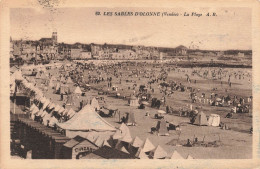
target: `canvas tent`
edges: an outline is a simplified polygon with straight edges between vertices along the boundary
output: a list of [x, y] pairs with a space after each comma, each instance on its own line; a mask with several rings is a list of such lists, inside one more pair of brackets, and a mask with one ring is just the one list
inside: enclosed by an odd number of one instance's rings
[[[70, 131], [100, 131], [98, 132], [107, 131], [114, 131], [116, 130], [115, 127], [110, 124], [106, 121], [100, 116], [90, 107], [87, 104], [81, 111], [77, 113], [69, 120], [64, 123], [58, 123], [58, 126], [63, 129]], [[67, 131], [66, 134], [67, 136]]]
[[137, 147], [137, 148], [142, 146], [144, 143], [137, 135], [133, 141], [132, 145], [133, 147]]
[[46, 127], [48, 124], [48, 123], [51, 119], [51, 114], [49, 114], [47, 113], [43, 118], [43, 123]]
[[126, 131], [126, 133], [120, 140], [127, 143], [131, 143], [133, 139], [132, 138], [129, 130], [129, 128], [127, 133]]
[[170, 158], [171, 159], [183, 159], [183, 158], [175, 149], [173, 153]]
[[150, 158], [157, 159], [164, 159], [167, 155], [167, 153], [159, 144], [154, 150], [149, 153]]
[[38, 79], [42, 78], [41, 77], [41, 73], [39, 72], [38, 71], [35, 78]]
[[141, 148], [144, 143], [137, 135], [134, 140], [133, 138], [133, 140], [132, 143], [128, 145], [128, 149], [131, 154], [137, 154], [138, 150], [140, 151]]
[[54, 111], [58, 112], [61, 108], [61, 106], [57, 104], [56, 104], [54, 108]]
[[167, 128], [166, 121], [163, 119], [157, 122], [157, 124], [156, 129], [158, 133], [158, 136], [169, 136], [169, 133]]
[[30, 112], [32, 112], [34, 108], [35, 110], [36, 106], [34, 103], [30, 106], [29, 111]]
[[145, 153], [148, 152], [149, 152], [155, 149], [155, 147], [151, 142], [148, 137], [147, 139], [146, 137], [146, 139], [143, 146], [142, 147], [142, 148]]
[[94, 109], [95, 107], [95, 110], [100, 110], [100, 107], [98, 102], [96, 98], [94, 97], [91, 101], [91, 105]]
[[125, 120], [126, 125], [129, 125], [127, 126], [132, 125], [136, 125], [137, 124], [135, 120], [135, 115], [132, 111], [131, 113], [127, 113], [126, 118], [126, 122]]
[[220, 123], [220, 116], [216, 114], [211, 114], [209, 117], [208, 122], [209, 126], [213, 126], [218, 127]]
[[33, 119], [34, 121], [36, 113], [39, 111], [38, 107], [36, 106], [32, 108], [31, 111], [30, 115], [31, 119]]
[[66, 110], [62, 107], [58, 110], [58, 114], [61, 114], [59, 115], [64, 114], [62, 113]]
[[131, 154], [127, 151], [129, 150], [126, 150], [126, 148], [124, 146], [119, 150], [128, 154]]
[[188, 155], [186, 159], [195, 159], [190, 155]]
[[146, 154], [143, 150], [142, 148], [139, 148], [135, 155], [137, 158], [142, 159], [149, 159], [148, 155], [146, 155]]
[[194, 118], [193, 120], [193, 124], [201, 126], [206, 125], [208, 125], [207, 117], [206, 116], [203, 112], [199, 112]]
[[54, 103], [50, 103], [47, 107], [50, 111], [51, 110], [55, 108], [55, 104]]
[[41, 109], [35, 114], [38, 116], [40, 116], [44, 113], [42, 109]]
[[43, 105], [42, 109], [44, 109], [50, 104], [51, 104], [50, 100], [48, 99], [46, 99]]
[[62, 84], [60, 87], [60, 94], [64, 94], [68, 93], [69, 88], [68, 85]]
[[54, 127], [58, 122], [58, 121], [53, 115], [50, 120], [49, 125], [50, 127]]
[[74, 94], [81, 95], [82, 93], [82, 92], [79, 86], [77, 86], [74, 91]]
[[72, 105], [73, 103], [73, 96], [74, 95], [70, 94], [68, 95], [67, 96], [66, 105]]
[[129, 129], [123, 122], [118, 130], [117, 129], [114, 135], [111, 137], [115, 140], [121, 139], [129, 133], [130, 133]]
[[44, 80], [48, 79], [48, 75], [47, 75], [44, 73], [43, 72], [40, 76], [40, 79]]
[[108, 142], [108, 140], [104, 140], [103, 145], [104, 146], [106, 146], [111, 147], [111, 146]]
[[16, 80], [21, 81], [25, 78], [23, 78], [21, 70], [18, 70], [14, 72], [15, 81]]
[[129, 100], [129, 105], [133, 107], [138, 107], [139, 105], [138, 100], [135, 96], [131, 96], [131, 98]]
[[60, 89], [61, 85], [60, 83], [56, 83], [55, 89], [55, 93], [58, 94], [60, 93]]
[[44, 117], [47, 113], [48, 115], [47, 111], [44, 110], [42, 114], [39, 116]]

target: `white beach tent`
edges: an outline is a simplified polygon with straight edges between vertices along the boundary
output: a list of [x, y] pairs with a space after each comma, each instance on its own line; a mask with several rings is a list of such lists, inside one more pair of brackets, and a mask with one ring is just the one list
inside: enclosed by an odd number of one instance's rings
[[145, 153], [141, 147], [140, 149], [138, 149], [137, 153], [135, 155], [137, 158], [142, 159], [149, 159], [147, 155]]
[[144, 144], [144, 140], [143, 142], [138, 136], [136, 136], [131, 145], [134, 147], [138, 148], [142, 146]]
[[54, 108], [54, 111], [58, 112], [61, 108], [61, 106], [57, 104], [56, 104]]
[[50, 104], [51, 104], [50, 100], [48, 99], [46, 99], [43, 105], [42, 109], [44, 109]]
[[49, 125], [50, 127], [54, 127], [54, 125], [58, 123], [58, 121], [53, 115], [50, 120]]
[[220, 123], [220, 116], [217, 114], [211, 114], [209, 117], [208, 122], [209, 126], [213, 126], [218, 127]]
[[129, 128], [128, 131], [126, 133], [120, 140], [127, 143], [131, 143], [133, 141], [133, 137], [132, 139], [131, 134]]
[[30, 107], [29, 112], [32, 112], [36, 107], [37, 106], [33, 103]]
[[167, 155], [167, 153], [159, 144], [154, 150], [149, 153], [150, 158], [157, 159], [162, 159], [166, 157]]
[[55, 104], [51, 102], [47, 107], [48, 109], [52, 109], [55, 108]]
[[17, 80], [21, 81], [25, 78], [23, 78], [21, 70], [18, 70], [14, 72], [15, 80]]
[[188, 155], [186, 159], [195, 159], [190, 155]]
[[173, 153], [170, 158], [171, 159], [184, 159], [175, 149]]
[[36, 106], [32, 109], [31, 114], [34, 115], [39, 111], [39, 108]]
[[124, 146], [119, 150], [125, 153], [130, 154], [128, 151], [127, 149], [126, 151], [126, 148]]
[[100, 110], [100, 107], [98, 102], [96, 98], [94, 96], [93, 99], [91, 101], [91, 106], [97, 110]]
[[148, 137], [147, 139], [146, 137], [146, 139], [143, 146], [142, 147], [143, 151], [145, 152], [149, 152], [155, 149], [155, 147], [151, 142]]
[[79, 86], [77, 86], [74, 91], [74, 94], [81, 95], [82, 93], [82, 92]]
[[114, 131], [116, 130], [114, 126], [113, 126], [107, 122], [100, 116], [95, 112], [91, 106], [86, 105], [81, 111], [77, 113], [69, 120], [64, 123], [58, 123], [58, 126], [62, 128], [62, 129], [74, 131]]
[[131, 98], [129, 100], [129, 106], [136, 107], [140, 106], [139, 105], [138, 100], [135, 96], [131, 96]]
[[44, 110], [42, 114], [41, 113], [41, 117], [45, 117], [46, 114], [48, 114], [48, 112]]
[[62, 107], [58, 110], [58, 114], [61, 114], [59, 115], [64, 114], [62, 113], [66, 110]]
[[128, 134], [126, 133], [130, 133], [129, 128], [123, 123], [122, 123], [118, 130], [116, 130], [115, 134], [111, 137], [115, 140], [121, 139], [126, 135]]
[[47, 113], [43, 118], [43, 123], [46, 127], [48, 123], [48, 120], [50, 122], [52, 116], [50, 116], [52, 115]]

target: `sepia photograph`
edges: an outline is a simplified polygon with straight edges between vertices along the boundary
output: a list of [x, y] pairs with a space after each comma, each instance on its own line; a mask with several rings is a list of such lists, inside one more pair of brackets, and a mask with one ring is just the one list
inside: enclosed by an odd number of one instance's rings
[[10, 153], [15, 158], [48, 159], [134, 159], [171, 159], [240, 158], [252, 158], [252, 60], [251, 37], [251, 10], [247, 8], [227, 8], [207, 9], [197, 9], [195, 13], [184, 9], [129, 9], [83, 8], [45, 9], [19, 8], [10, 10], [10, 24], [11, 28], [10, 47], [10, 86], [11, 146]]
[[10, 160], [34, 161], [38, 159], [74, 160], [86, 163], [91, 159], [118, 160], [126, 159], [131, 160], [174, 160], [233, 159], [248, 160], [254, 158], [254, 138], [255, 130], [259, 133], [258, 120], [253, 103], [259, 91], [259, 86], [254, 79], [253, 61], [254, 49], [253, 9], [249, 7], [224, 6], [198, 7], [185, 6], [179, 7], [172, 6], [166, 7], [98, 7], [94, 6], [60, 7], [55, 5], [56, 1], [39, 1], [40, 7], [13, 7], [9, 9], [9, 29], [7, 51], [8, 69], [0, 81], [7, 81], [5, 103], [9, 105], [5, 115], [10, 122], [7, 128]]

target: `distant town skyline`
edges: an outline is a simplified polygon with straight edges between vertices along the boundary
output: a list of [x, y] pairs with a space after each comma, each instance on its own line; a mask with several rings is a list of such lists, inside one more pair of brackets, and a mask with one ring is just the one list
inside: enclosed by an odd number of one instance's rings
[[[52, 32], [58, 32], [58, 43], [68, 43], [72, 44], [78, 42], [88, 44], [92, 43], [101, 44], [107, 43], [112, 44], [138, 45], [160, 47], [176, 47], [180, 45], [193, 48], [198, 48], [204, 50], [227, 50], [231, 49], [248, 50], [252, 49], [251, 43], [252, 39], [251, 34], [251, 10], [248, 8], [239, 8], [199, 9], [201, 8], [191, 10], [187, 9], [151, 9], [147, 8], [143, 9], [137, 8], [58, 8], [54, 9], [24, 8], [13, 8], [10, 12], [10, 22], [11, 29], [10, 31], [12, 39], [37, 40], [46, 37], [51, 37]], [[97, 11], [102, 13], [108, 11], [114, 12], [129, 11], [165, 11], [179, 13], [197, 11], [197, 13], [216, 12], [217, 16], [212, 17], [203, 16], [199, 17], [195, 16], [170, 16], [166, 17], [150, 16], [96, 16]]]

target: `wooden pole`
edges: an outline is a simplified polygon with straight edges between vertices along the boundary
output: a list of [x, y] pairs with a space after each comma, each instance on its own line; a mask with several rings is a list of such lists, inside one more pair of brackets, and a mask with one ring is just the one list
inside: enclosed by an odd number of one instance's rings
[[179, 133], [179, 135], [177, 141], [177, 143], [179, 143], [179, 139], [181, 134], [181, 130]]
[[119, 123], [120, 121], [120, 111], [118, 111], [119, 117]]

